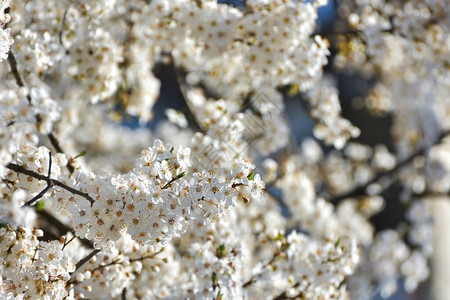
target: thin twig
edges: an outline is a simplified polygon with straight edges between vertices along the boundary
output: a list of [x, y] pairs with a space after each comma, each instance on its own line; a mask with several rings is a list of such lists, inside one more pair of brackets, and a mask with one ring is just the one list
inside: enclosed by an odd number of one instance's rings
[[64, 249], [64, 248], [78, 236], [74, 235], [69, 241], [64, 243], [62, 249], [63, 251]]
[[162, 189], [167, 189], [172, 183], [181, 178], [185, 176], [185, 172], [183, 172], [177, 175], [177, 176], [173, 178], [162, 187]]
[[[51, 144], [58, 153], [64, 153], [63, 149], [61, 147], [59, 142], [52, 132], [51, 131], [48, 135], [48, 137], [50, 141]], [[75, 170], [75, 169], [72, 164], [72, 162], [69, 158], [67, 165], [66, 166], [72, 175]]]
[[[21, 77], [17, 67], [17, 62], [15, 58], [15, 57], [11, 51], [9, 51], [8, 56], [8, 61], [10, 65], [11, 69], [17, 84], [20, 86], [18, 87], [25, 87], [25, 85]], [[32, 100], [29, 92], [27, 92], [26, 97], [29, 104], [32, 105]]]
[[[273, 264], [278, 257], [288, 248], [286, 244], [285, 244], [281, 246], [281, 248], [274, 253], [272, 258], [270, 260], [264, 267], [268, 267], [268, 266]], [[252, 276], [248, 281], [244, 283], [243, 288], [245, 288], [249, 286], [255, 282], [255, 275], [252, 275]], [[259, 275], [258, 273], [257, 275]]]
[[[44, 195], [53, 185], [50, 183], [38, 194], [30, 200], [23, 205], [24, 206], [31, 206], [35, 202], [44, 196]], [[50, 181], [47, 182], [51, 182], [51, 179]]]
[[30, 200], [23, 205], [26, 206], [31, 206], [35, 202], [44, 196], [44, 195], [49, 189], [53, 187], [54, 184], [53, 183], [52, 179], [50, 178], [51, 174], [52, 160], [51, 152], [49, 152], [49, 161], [48, 174], [46, 178], [45, 179], [47, 183], [47, 186], [38, 194]]
[[[100, 265], [89, 271], [92, 273], [94, 273], [96, 271], [98, 271], [107, 267], [110, 266], [123, 263], [124, 262], [119, 259], [112, 261], [111, 262], [104, 265]], [[152, 255], [140, 257], [140, 258], [133, 259], [129, 259], [129, 261], [130, 263], [138, 261], [142, 261], [142, 260], [154, 258], [157, 255], [164, 251], [164, 248], [163, 248], [157, 252], [152, 254]]]
[[101, 251], [100, 249], [94, 249], [92, 252], [87, 255], [76, 264], [75, 270], [72, 274], [76, 272], [79, 268], [93, 257]]
[[188, 117], [192, 122], [191, 125], [192, 126], [194, 130], [204, 133], [206, 133], [206, 130], [203, 125], [200, 124], [196, 116], [193, 111], [193, 109], [190, 104], [191, 103], [188, 98], [187, 93], [188, 90], [186, 81], [185, 80], [185, 72], [181, 69], [176, 66], [175, 63], [174, 59], [171, 54], [169, 54], [171, 61], [171, 65], [174, 71], [175, 78], [177, 82], [180, 91], [184, 100]]
[[153, 258], [157, 255], [163, 252], [165, 248], [163, 248], [157, 252], [154, 253], [148, 256], [144, 256], [139, 258], [131, 259], [129, 260], [131, 264], [131, 262], [141, 261], [147, 259]]
[[92, 273], [95, 273], [93, 272], [98, 271], [107, 267], [110, 266], [117, 264], [119, 264], [123, 262], [119, 259], [115, 259], [117, 260], [111, 261], [111, 262], [104, 265], [100, 265], [95, 268], [89, 271]]
[[65, 49], [67, 54], [67, 52], [68, 51], [65, 47], [63, 43], [63, 35], [65, 28], [65, 24], [67, 16], [67, 14], [71, 6], [71, 3], [66, 10], [64, 12], [61, 23], [61, 28], [59, 32], [58, 31], [58, 36], [59, 42], [63, 49]]

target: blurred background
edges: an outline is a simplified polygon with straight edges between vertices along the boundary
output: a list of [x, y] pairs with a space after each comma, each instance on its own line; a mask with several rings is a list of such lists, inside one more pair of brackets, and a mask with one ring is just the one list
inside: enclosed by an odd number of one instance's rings
[[[337, 49], [330, 47], [331, 53], [328, 66], [324, 69], [324, 75], [333, 77], [339, 91], [340, 99], [344, 117], [348, 119], [356, 126], [361, 129], [360, 137], [351, 141], [373, 146], [383, 143], [391, 152], [395, 152], [391, 138], [390, 131], [392, 123], [390, 116], [376, 117], [369, 113], [359, 101], [374, 83], [368, 80], [346, 72], [337, 73], [333, 68], [332, 62]], [[167, 118], [164, 112], [169, 107], [183, 112], [187, 110], [180, 90], [176, 88], [178, 84], [174, 70], [171, 65], [160, 65], [154, 70], [155, 74], [161, 81], [161, 89], [160, 96], [154, 108], [154, 118], [148, 125], [152, 130], [156, 130]], [[313, 129], [314, 123], [303, 109], [298, 97], [290, 97], [285, 95], [286, 112], [290, 122], [292, 130], [298, 144], [308, 137], [313, 138]], [[373, 221], [377, 230], [395, 227], [404, 214], [404, 208], [396, 201], [389, 201], [389, 199], [396, 199], [401, 189], [394, 185], [383, 193], [387, 207], [382, 213], [374, 217]], [[316, 33], [332, 40], [335, 21], [337, 17], [336, 7], [337, 1], [329, 1], [328, 5], [320, 8]], [[389, 300], [416, 299], [430, 299], [430, 282], [423, 283], [413, 294], [408, 294], [404, 291], [402, 282], [398, 283], [399, 289]], [[223, 0], [219, 2], [240, 7], [244, 6], [243, 1], [235, 0]], [[137, 119], [128, 119], [127, 124], [131, 127], [139, 127]], [[326, 153], [332, 149], [318, 141]], [[372, 297], [376, 300], [384, 299], [378, 294]]]

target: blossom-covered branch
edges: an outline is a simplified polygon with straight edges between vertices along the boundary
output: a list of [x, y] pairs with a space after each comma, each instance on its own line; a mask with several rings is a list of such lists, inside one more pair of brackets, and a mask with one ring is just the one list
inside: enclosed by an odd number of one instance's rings
[[411, 154], [406, 158], [398, 162], [394, 167], [389, 170], [376, 174], [371, 180], [367, 182], [363, 185], [356, 188], [344, 194], [338, 196], [331, 199], [330, 202], [338, 204], [338, 203], [347, 198], [353, 198], [362, 195], [366, 194], [366, 189], [371, 185], [377, 182], [382, 178], [386, 176], [392, 176], [397, 172], [403, 167], [413, 162], [413, 160], [419, 156], [426, 155], [432, 146], [439, 144], [442, 140], [444, 138], [450, 134], [450, 131], [442, 132], [433, 144], [434, 145], [427, 145], [418, 150]]

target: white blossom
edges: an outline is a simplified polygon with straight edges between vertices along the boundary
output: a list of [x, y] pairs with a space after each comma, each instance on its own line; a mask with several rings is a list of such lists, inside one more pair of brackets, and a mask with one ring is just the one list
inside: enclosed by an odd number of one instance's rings
[[[189, 0], [115, 1], [0, 0], [0, 291], [0, 299], [271, 299], [290, 298], [313, 299], [372, 299], [376, 294], [390, 298], [402, 283], [406, 292], [414, 292], [424, 280], [437, 278], [430, 263], [440, 242], [430, 207], [441, 199], [447, 201], [450, 188], [449, 138], [449, 8], [445, 0], [335, 1], [336, 18], [333, 27], [318, 27], [318, 9], [332, 1], [249, 0], [245, 1]], [[377, 222], [387, 215], [389, 221]]]

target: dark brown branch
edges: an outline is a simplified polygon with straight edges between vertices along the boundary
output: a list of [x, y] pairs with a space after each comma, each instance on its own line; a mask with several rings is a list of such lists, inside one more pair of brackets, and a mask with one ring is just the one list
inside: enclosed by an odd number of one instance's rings
[[69, 241], [65, 242], [64, 243], [62, 249], [63, 251], [65, 247], [74, 240], [77, 236], [75, 234]]
[[[52, 132], [48, 134], [48, 138], [49, 138], [51, 144], [58, 153], [64, 153], [64, 152], [59, 143], [59, 142]], [[67, 167], [70, 173], [72, 174], [75, 170], [70, 159], [69, 160], [67, 164]]]
[[23, 205], [24, 206], [31, 206], [35, 202], [44, 196], [44, 195], [53, 185], [50, 180], [49, 182], [48, 180], [48, 185], [39, 193], [34, 197]]
[[[25, 85], [22, 79], [18, 70], [17, 63], [15, 57], [11, 51], [9, 51], [8, 56], [8, 61], [10, 65], [11, 69], [17, 84], [20, 86], [18, 87], [25, 87]], [[27, 92], [26, 97], [29, 104], [32, 105], [32, 101], [29, 92]]]
[[46, 178], [45, 179], [47, 183], [47, 186], [38, 194], [30, 200], [23, 205], [26, 206], [31, 206], [35, 202], [44, 196], [44, 195], [49, 189], [53, 187], [53, 182], [50, 177], [51, 175], [52, 159], [51, 152], [49, 152], [49, 161], [48, 174]]
[[98, 249], [94, 249], [92, 252], [87, 255], [76, 264], [75, 270], [72, 274], [74, 273], [83, 265], [102, 250]]
[[413, 153], [405, 159], [398, 163], [395, 167], [390, 170], [378, 173], [373, 179], [369, 181], [365, 184], [354, 189], [344, 194], [335, 197], [329, 200], [333, 203], [337, 204], [346, 198], [353, 198], [357, 196], [366, 194], [366, 189], [371, 185], [377, 182], [382, 178], [386, 176], [391, 176], [405, 166], [409, 164], [417, 157], [426, 154], [430, 147], [434, 145], [439, 144], [446, 135], [450, 134], [450, 130], [442, 132], [433, 145], [424, 147]]
[[[287, 296], [287, 294], [285, 290], [284, 292], [277, 296], [273, 298], [273, 300], [277, 300], [294, 299], [302, 299], [303, 293], [301, 292], [300, 294], [293, 296]], [[299, 286], [301, 284], [298, 282], [292, 286], [294, 287], [294, 288]]]
[[171, 66], [173, 69], [174, 75], [180, 92], [183, 98], [185, 104], [187, 116], [190, 121], [192, 121], [191, 124], [194, 130], [204, 133], [206, 133], [206, 129], [199, 122], [195, 114], [194, 114], [191, 106], [187, 96], [187, 84], [185, 79], [186, 73], [184, 70], [176, 66], [175, 62], [171, 54], [168, 54], [171, 60]]
[[115, 259], [117, 260], [111, 261], [111, 262], [104, 265], [100, 265], [95, 268], [89, 271], [92, 273], [95, 273], [93, 272], [98, 271], [112, 265], [119, 264], [122, 262], [120, 259]]
[[[23, 167], [13, 163], [9, 163], [6, 167], [11, 170], [15, 171], [15, 172], [27, 175], [37, 179], [40, 180], [48, 181], [48, 178], [45, 176], [30, 170], [28, 170]], [[85, 193], [71, 187], [55, 179], [51, 179], [53, 185], [58, 186], [72, 193], [83, 197], [88, 200], [92, 205], [96, 201], [91, 197], [90, 197], [88, 193]]]
[[[75, 235], [76, 235], [71, 227], [68, 226], [56, 218], [50, 213], [45, 210], [43, 210], [38, 212], [39, 216], [39, 218], [45, 219], [48, 223], [54, 226], [58, 230], [58, 234], [61, 236], [65, 235], [66, 233], [71, 232]], [[84, 238], [79, 238], [82, 244], [87, 247], [90, 248], [94, 248], [93, 244], [91, 241]]]
[[39, 242], [40, 241], [48, 242], [50, 240], [54, 240], [59, 241], [61, 237], [61, 236], [58, 235], [51, 231], [47, 228], [40, 228], [43, 232], [43, 236], [39, 237], [38, 238]]
[[[70, 273], [71, 276], [79, 269], [88, 261], [102, 250], [99, 249], [95, 249], [87, 255], [76, 264], [75, 269], [72, 273]], [[70, 286], [72, 284], [76, 283], [76, 280], [73, 280], [73, 278], [68, 281], [67, 280], [66, 286]]]
[[67, 18], [67, 14], [69, 10], [71, 5], [69, 5], [69, 6], [64, 12], [61, 23], [61, 28], [59, 32], [58, 31], [58, 36], [59, 42], [63, 49], [65, 49], [66, 53], [67, 53], [68, 50], [66, 48], [63, 43], [63, 36], [65, 24]]
[[49, 139], [51, 143], [55, 150], [59, 153], [63, 153], [63, 151], [58, 141], [54, 135], [52, 134], [54, 133], [49, 133], [51, 134], [48, 134]]
[[293, 299], [288, 297], [286, 292], [284, 292], [282, 293], [272, 299], [275, 300], [280, 300]]

